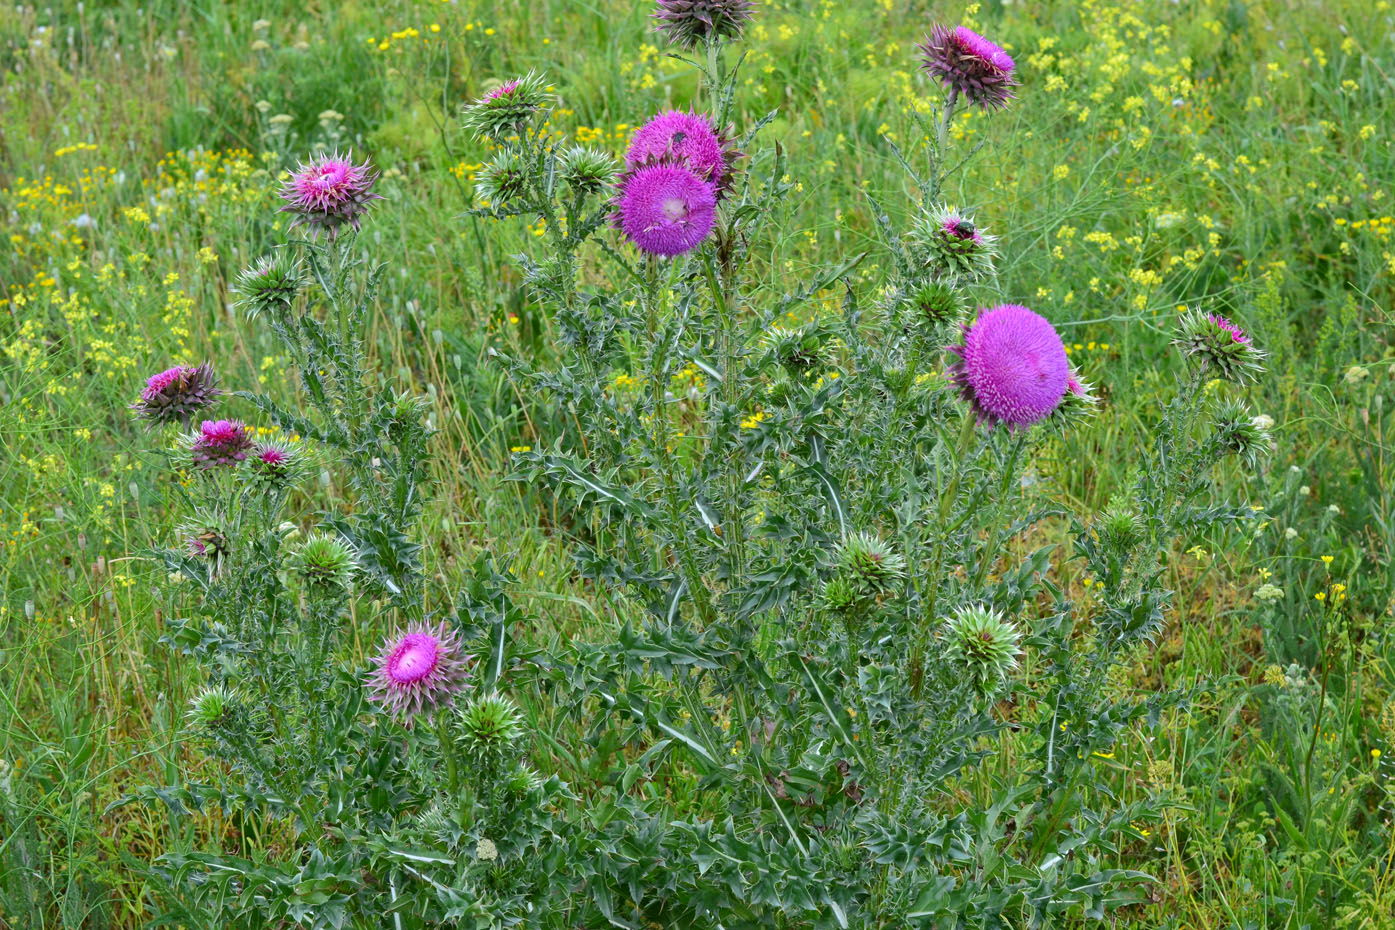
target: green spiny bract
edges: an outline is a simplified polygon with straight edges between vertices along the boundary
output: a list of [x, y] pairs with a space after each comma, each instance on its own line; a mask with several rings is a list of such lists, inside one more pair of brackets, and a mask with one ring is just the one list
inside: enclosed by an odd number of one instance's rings
[[518, 155], [509, 149], [499, 152], [481, 168], [476, 181], [476, 197], [486, 205], [495, 208], [504, 207], [526, 196], [528, 192], [528, 175], [521, 163]]
[[303, 479], [309, 468], [307, 451], [302, 444], [277, 437], [255, 443], [239, 474], [250, 486], [263, 490], [285, 490]]
[[961, 214], [955, 207], [940, 205], [922, 211], [912, 228], [909, 239], [914, 263], [939, 278], [976, 282], [992, 277], [997, 253], [997, 239], [982, 232], [971, 217]]
[[1213, 440], [1224, 454], [1233, 455], [1240, 459], [1248, 469], [1254, 470], [1261, 459], [1271, 451], [1273, 443], [1265, 418], [1252, 415], [1244, 403], [1228, 399], [1220, 407], [1216, 414], [1214, 423]]
[[510, 751], [517, 748], [513, 745], [523, 737], [523, 730], [519, 712], [511, 700], [495, 692], [476, 696], [456, 713], [455, 726], [458, 746], [467, 758], [482, 766], [498, 762]]
[[911, 312], [912, 317], [922, 325], [937, 326], [962, 322], [967, 313], [968, 303], [963, 291], [947, 280], [937, 279], [928, 279], [919, 282], [902, 292], [899, 299]]
[[1199, 310], [1189, 310], [1180, 318], [1174, 343], [1182, 348], [1188, 356], [1201, 365], [1206, 372], [1231, 382], [1244, 383], [1254, 380], [1263, 370], [1264, 353], [1258, 349], [1245, 331], [1225, 317]]
[[585, 195], [599, 194], [609, 189], [618, 171], [618, 166], [613, 156], [601, 149], [582, 145], [574, 145], [563, 151], [559, 159], [559, 177], [578, 193]]
[[1021, 634], [1011, 622], [1004, 619], [1001, 613], [982, 606], [966, 606], [958, 609], [945, 621], [945, 628], [950, 656], [960, 662], [976, 689], [985, 694], [992, 693], [1017, 666]]
[[522, 77], [505, 81], [489, 91], [465, 109], [462, 119], [463, 125], [478, 139], [504, 143], [511, 136], [522, 135], [536, 117], [551, 103], [552, 95], [547, 91], [544, 76], [531, 71]]
[[1112, 504], [1098, 518], [1095, 526], [1097, 535], [1101, 542], [1117, 555], [1124, 555], [1141, 541], [1145, 530], [1144, 524], [1133, 507], [1123, 504]]
[[238, 700], [234, 692], [224, 686], [206, 686], [192, 699], [187, 716], [191, 723], [201, 728], [214, 731], [224, 728], [231, 720], [238, 706]]
[[287, 250], [280, 250], [260, 259], [241, 273], [234, 284], [234, 288], [240, 295], [238, 305], [250, 317], [286, 311], [291, 307], [304, 284], [304, 277], [301, 265]]
[[295, 574], [302, 579], [308, 589], [315, 593], [325, 595], [344, 595], [352, 590], [356, 559], [353, 551], [349, 545], [339, 538], [321, 533], [312, 535], [291, 554], [290, 564]]
[[771, 327], [762, 335], [762, 341], [770, 358], [792, 376], [800, 376], [819, 366], [826, 364], [823, 335], [815, 326], [787, 328], [776, 325]]
[[839, 548], [835, 558], [835, 585], [825, 585], [825, 599], [837, 598], [842, 602], [847, 602], [850, 594], [852, 599], [847, 609], [877, 601], [893, 593], [905, 578], [906, 559], [879, 538], [867, 532], [858, 532], [849, 536]]

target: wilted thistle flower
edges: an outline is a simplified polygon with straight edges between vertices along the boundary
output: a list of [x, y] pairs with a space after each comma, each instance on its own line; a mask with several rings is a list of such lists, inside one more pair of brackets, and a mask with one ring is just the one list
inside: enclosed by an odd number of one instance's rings
[[1269, 432], [1262, 424], [1259, 417], [1252, 416], [1244, 404], [1236, 401], [1227, 401], [1216, 414], [1213, 437], [1222, 453], [1238, 456], [1251, 471], [1255, 469], [1261, 457], [1269, 452], [1273, 444]]
[[962, 214], [954, 206], [940, 205], [921, 213], [912, 230], [910, 238], [915, 250], [915, 259], [924, 267], [938, 276], [976, 281], [989, 277], [993, 274], [995, 261], [998, 254], [996, 237], [987, 235], [979, 229], [972, 218]]
[[653, 255], [669, 257], [686, 253], [701, 244], [713, 227], [715, 220], [716, 196], [712, 185], [683, 164], [666, 157], [642, 165], [625, 173], [618, 183], [612, 205], [611, 223], [642, 251]]
[[263, 313], [273, 313], [289, 310], [304, 283], [300, 264], [286, 252], [282, 251], [263, 257], [240, 274], [234, 285], [235, 290], [241, 294], [239, 304], [248, 316], [254, 318]]
[[658, 30], [664, 34], [669, 42], [682, 48], [690, 50], [705, 44], [710, 40], [739, 38], [752, 14], [754, 3], [750, 0], [658, 0], [657, 9], [653, 16], [658, 22]]
[[1204, 366], [1213, 368], [1220, 377], [1238, 383], [1244, 383], [1255, 378], [1262, 370], [1264, 354], [1254, 346], [1250, 337], [1238, 326], [1223, 316], [1193, 310], [1184, 314], [1179, 322], [1179, 331], [1175, 342], [1191, 357], [1198, 359]]
[[201, 423], [199, 430], [187, 439], [192, 463], [196, 468], [203, 469], [237, 465], [245, 459], [252, 446], [252, 441], [245, 425], [240, 420], [224, 420], [213, 421], [206, 420]]
[[693, 112], [670, 110], [659, 113], [635, 133], [626, 155], [626, 168], [633, 169], [653, 160], [669, 158], [685, 165], [694, 173], [711, 183], [719, 200], [730, 187], [734, 173], [733, 164], [739, 156], [726, 134], [718, 132], [707, 117]]
[[292, 569], [313, 593], [337, 596], [351, 591], [356, 562], [352, 548], [340, 538], [322, 533], [314, 533], [291, 554], [290, 564]]
[[1003, 304], [981, 312], [977, 320], [964, 329], [964, 344], [950, 348], [958, 357], [951, 366], [951, 374], [981, 421], [1003, 424], [1014, 430], [1027, 427], [1051, 416], [1069, 390], [1071, 372], [1062, 340], [1047, 320], [1025, 307], [1013, 304]]
[[527, 177], [522, 164], [517, 156], [506, 150], [498, 153], [487, 163], [481, 169], [476, 182], [476, 198], [491, 206], [501, 206], [526, 195], [528, 191]]
[[244, 475], [249, 482], [258, 487], [274, 490], [281, 490], [293, 484], [303, 476], [305, 469], [305, 454], [301, 444], [278, 438], [273, 438], [256, 443], [250, 453]]
[[505, 81], [487, 92], [473, 104], [465, 109], [462, 121], [464, 126], [480, 140], [503, 141], [512, 135], [522, 134], [529, 121], [547, 105], [552, 96], [547, 92], [545, 78], [531, 70], [525, 76]]
[[1020, 652], [1019, 643], [1021, 634], [1011, 622], [1004, 619], [1001, 613], [982, 606], [968, 606], [957, 609], [945, 623], [950, 654], [965, 664], [966, 670], [976, 688], [983, 692], [990, 691], [1017, 667]]
[[1017, 83], [1014, 76], [1015, 64], [1012, 58], [996, 44], [964, 26], [950, 27], [936, 25], [919, 48], [922, 54], [922, 69], [938, 80], [947, 90], [964, 96], [973, 104], [992, 109], [1003, 107], [1012, 97], [1012, 87]]
[[925, 280], [906, 290], [900, 297], [922, 323], [932, 326], [960, 321], [968, 308], [962, 292], [950, 282], [943, 280]]
[[199, 411], [211, 407], [222, 393], [211, 366], [206, 363], [197, 366], [177, 365], [149, 377], [138, 401], [130, 406], [139, 416], [155, 425], [177, 424], [186, 425], [192, 416]]
[[498, 761], [524, 734], [518, 710], [509, 699], [496, 693], [475, 696], [466, 706], [458, 711], [457, 720], [460, 748], [478, 764], [486, 764]]
[[187, 527], [182, 531], [186, 551], [195, 558], [205, 558], [216, 564], [227, 557], [230, 550], [229, 541], [224, 533], [207, 520]]
[[193, 699], [187, 717], [195, 725], [211, 730], [219, 728], [229, 722], [237, 704], [236, 696], [224, 686], [209, 686], [202, 689]]
[[374, 200], [383, 199], [371, 190], [379, 175], [367, 160], [361, 165], [354, 164], [352, 157], [336, 154], [321, 155], [299, 165], [286, 182], [280, 193], [286, 204], [280, 211], [293, 214], [292, 227], [303, 224], [309, 227], [313, 239], [323, 230], [332, 241], [345, 224], [357, 231], [360, 227], [360, 216]]
[[559, 160], [559, 176], [579, 194], [597, 194], [609, 187], [614, 181], [617, 168], [615, 160], [608, 152], [592, 147], [577, 145], [569, 148], [562, 153]]
[[386, 710], [410, 727], [416, 716], [450, 704], [454, 694], [462, 689], [468, 676], [467, 658], [463, 654], [458, 634], [443, 622], [434, 626], [417, 624], [387, 640], [373, 670], [365, 682], [369, 690], [369, 699], [383, 705]]

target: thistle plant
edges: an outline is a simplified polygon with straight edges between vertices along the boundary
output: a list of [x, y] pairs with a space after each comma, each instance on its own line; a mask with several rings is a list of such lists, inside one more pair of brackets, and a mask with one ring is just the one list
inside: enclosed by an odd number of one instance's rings
[[[1158, 632], [1171, 595], [1161, 584], [1168, 548], [1207, 522], [1245, 519], [1244, 508], [1204, 504], [1212, 466], [1229, 455], [1254, 468], [1265, 445], [1249, 418], [1204, 385], [1220, 374], [1238, 385], [1258, 370], [1259, 355], [1237, 330], [1183, 328], [1189, 361], [1130, 489], [1105, 516], [1076, 523], [1071, 559], [1101, 585], [1091, 602], [1074, 602], [1051, 576], [1063, 566], [1028, 535], [1057, 508], [1023, 478], [1038, 448], [1088, 424], [1095, 393], [1072, 367], [1054, 321], [1061, 309], [995, 301], [997, 239], [988, 216], [947, 206], [941, 194], [955, 167], [949, 132], [958, 105], [1005, 108], [1018, 81], [1014, 62], [996, 43], [965, 28], [935, 27], [921, 49], [924, 68], [946, 93], [931, 122], [916, 118], [921, 149], [895, 152], [920, 198], [903, 211], [871, 203], [882, 234], [884, 289], [870, 295], [848, 277], [862, 254], [811, 272], [798, 290], [771, 295], [752, 263], [780, 228], [789, 181], [780, 149], [758, 144], [763, 123], [727, 131], [739, 82], [714, 7], [749, 15], [743, 5], [661, 4], [657, 15], [680, 50], [696, 49], [703, 109], [643, 115], [611, 194], [559, 184], [573, 145], [531, 132], [499, 140], [525, 172], [521, 193], [488, 213], [526, 216], [546, 229], [539, 248], [518, 258], [537, 300], [561, 331], [560, 359], [499, 356], [523, 394], [552, 400], [580, 430], [516, 455], [517, 479], [552, 490], [581, 574], [621, 595], [636, 617], [617, 637], [577, 645], [554, 659], [553, 681], [593, 743], [620, 742], [655, 778], [693, 776], [717, 807], [628, 791], [614, 801], [605, 828], [572, 856], [590, 865], [578, 922], [818, 926], [1047, 926], [1080, 909], [1093, 914], [1130, 899], [1140, 876], [1110, 871], [1111, 851], [1162, 809], [1160, 798], [1123, 805], [1092, 776], [1091, 759], [1187, 696], [1173, 691], [1138, 702], [1111, 687], [1111, 672]], [[1033, 734], [1012, 782], [991, 782], [992, 804], [963, 802], [973, 766], [1008, 728]], [[841, 293], [842, 311], [821, 314], [814, 298]], [[700, 371], [695, 389], [675, 391], [681, 371]], [[645, 856], [615, 858], [644, 836]], [[609, 390], [617, 372], [638, 389]]]

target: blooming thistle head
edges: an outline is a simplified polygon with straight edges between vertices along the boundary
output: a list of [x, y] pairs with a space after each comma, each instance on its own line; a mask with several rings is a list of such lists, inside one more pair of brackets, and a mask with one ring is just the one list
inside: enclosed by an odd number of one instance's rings
[[245, 460], [253, 444], [245, 424], [240, 421], [223, 419], [215, 421], [204, 420], [197, 431], [187, 438], [192, 463], [196, 468], [204, 470], [222, 467], [235, 466]]
[[922, 212], [911, 232], [910, 238], [916, 253], [914, 257], [919, 264], [939, 277], [977, 282], [994, 274], [994, 263], [998, 254], [996, 237], [985, 234], [972, 219], [950, 205], [940, 205]]
[[594, 195], [610, 187], [614, 181], [617, 168], [615, 158], [609, 153], [599, 148], [577, 145], [567, 149], [561, 154], [559, 162], [559, 175], [575, 192], [585, 195]]
[[754, 4], [751, 0], [658, 0], [656, 12], [652, 16], [658, 23], [657, 28], [671, 44], [690, 51], [711, 41], [738, 39], [752, 15]]
[[967, 309], [964, 293], [947, 280], [929, 279], [918, 283], [906, 289], [901, 295], [902, 304], [909, 308], [918, 322], [928, 326], [937, 326], [961, 321]]
[[378, 703], [407, 726], [419, 715], [450, 704], [455, 693], [462, 689], [468, 676], [467, 657], [463, 653], [458, 634], [442, 621], [438, 625], [415, 624], [389, 638], [385, 643], [372, 671], [365, 682], [369, 691], [369, 699]]
[[211, 366], [205, 363], [198, 366], [177, 365], [149, 377], [138, 401], [130, 406], [139, 416], [155, 426], [170, 424], [186, 425], [194, 414], [212, 406], [222, 393]]
[[528, 191], [528, 181], [522, 161], [510, 151], [505, 150], [499, 152], [481, 168], [476, 183], [476, 198], [494, 208], [502, 207], [525, 196]]
[[971, 682], [978, 691], [985, 694], [991, 693], [1017, 666], [1020, 653], [1020, 633], [1012, 623], [1004, 618], [1001, 613], [982, 606], [959, 607], [946, 621], [945, 627], [950, 655], [963, 664]]
[[244, 474], [247, 480], [255, 486], [270, 490], [282, 490], [292, 485], [305, 474], [305, 451], [300, 443], [274, 437], [255, 443], [248, 458]]
[[611, 223], [642, 251], [652, 255], [667, 257], [683, 254], [699, 246], [711, 231], [715, 221], [716, 195], [712, 185], [685, 165], [667, 156], [644, 163], [626, 172], [617, 183], [612, 205]]
[[262, 258], [241, 273], [234, 284], [234, 289], [241, 295], [238, 303], [249, 317], [254, 318], [263, 313], [283, 312], [291, 307], [303, 284], [301, 264], [284, 251], [279, 251]]
[[1226, 401], [1218, 411], [1214, 423], [1213, 440], [1221, 453], [1237, 456], [1252, 472], [1257, 466], [1261, 458], [1269, 453], [1274, 444], [1269, 431], [1270, 418], [1263, 416], [1252, 416], [1245, 404], [1237, 401]]
[[332, 241], [344, 225], [351, 226], [356, 232], [360, 227], [360, 215], [366, 211], [372, 202], [383, 198], [370, 190], [380, 174], [366, 161], [356, 165], [350, 156], [336, 154], [322, 154], [300, 164], [287, 180], [280, 193], [287, 204], [280, 209], [293, 215], [292, 226], [308, 225], [313, 239], [323, 230]]
[[201, 728], [209, 730], [218, 730], [230, 723], [239, 703], [237, 697], [230, 689], [220, 685], [204, 687], [192, 700], [187, 716], [191, 723]]
[[353, 574], [358, 564], [353, 551], [348, 544], [338, 537], [321, 533], [314, 533], [304, 543], [291, 554], [291, 568], [304, 582], [308, 590], [317, 595], [342, 596], [350, 592], [353, 586]]
[[711, 183], [719, 201], [731, 186], [734, 174], [734, 161], [740, 157], [726, 133], [719, 133], [706, 116], [687, 111], [669, 110], [658, 114], [636, 132], [631, 141], [626, 156], [626, 168], [633, 169], [649, 161], [667, 157], [684, 164], [693, 172]]
[[504, 81], [488, 91], [464, 110], [462, 120], [464, 127], [480, 140], [503, 141], [512, 135], [521, 134], [531, 120], [547, 106], [551, 98], [542, 75], [530, 71], [524, 76]]
[[1062, 340], [1050, 323], [1023, 305], [1004, 304], [982, 311], [976, 321], [964, 329], [964, 345], [949, 347], [958, 357], [951, 365], [951, 375], [981, 421], [1004, 425], [1013, 430], [1026, 428], [1048, 417], [1059, 407], [1070, 388], [1072, 375]]
[[989, 109], [1003, 108], [1013, 95], [1015, 63], [1012, 58], [998, 45], [964, 26], [950, 27], [936, 24], [919, 48], [922, 54], [922, 69], [939, 81], [948, 91], [964, 96], [971, 103]]
[[1178, 333], [1174, 343], [1180, 346], [1188, 356], [1199, 360], [1203, 366], [1214, 369], [1218, 376], [1236, 383], [1245, 383], [1255, 378], [1263, 369], [1264, 353], [1257, 349], [1246, 332], [1227, 318], [1219, 315], [1193, 310], [1186, 313], [1180, 318]]
[[494, 693], [477, 696], [457, 712], [458, 743], [461, 749], [478, 765], [487, 765], [499, 762], [507, 751], [523, 737], [523, 729], [519, 713], [515, 705], [507, 697]]

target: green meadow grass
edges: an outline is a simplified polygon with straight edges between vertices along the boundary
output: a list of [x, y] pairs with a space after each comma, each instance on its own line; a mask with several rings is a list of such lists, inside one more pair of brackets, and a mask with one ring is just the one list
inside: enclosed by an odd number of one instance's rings
[[[987, 3], [972, 9], [910, 0], [764, 1], [746, 38], [738, 123], [776, 112], [759, 144], [784, 148], [796, 187], [759, 274], [772, 299], [822, 265], [872, 248], [877, 204], [901, 222], [913, 203], [892, 147], [914, 143], [913, 110], [934, 100], [913, 48], [934, 20], [977, 22], [1005, 41], [1024, 77], [1017, 101], [1000, 116], [966, 115], [954, 128], [971, 157], [946, 191], [1003, 240], [1001, 278], [980, 299], [1027, 302], [1063, 329], [1074, 360], [1104, 398], [1101, 414], [1037, 462], [1037, 477], [1079, 514], [1093, 514], [1123, 487], [1179, 363], [1167, 341], [1180, 305], [1199, 305], [1235, 316], [1271, 355], [1252, 405], [1275, 420], [1276, 452], [1258, 476], [1228, 471], [1222, 493], [1262, 511], [1262, 530], [1198, 535], [1169, 557], [1176, 606], [1164, 635], [1116, 683], [1121, 690], [1195, 684], [1196, 700], [1153, 740], [1139, 734], [1097, 764], [1122, 797], [1163, 789], [1177, 802], [1164, 828], [1119, 853], [1118, 865], [1154, 874], [1148, 901], [1110, 919], [1135, 927], [1382, 927], [1392, 920], [1391, 760], [1395, 760], [1391, 613], [1395, 462], [1387, 423], [1395, 272], [1394, 17], [1386, 0]], [[437, 429], [425, 555], [443, 605], [481, 551], [512, 567], [533, 625], [519, 634], [544, 647], [625, 622], [625, 605], [577, 580], [548, 495], [508, 479], [510, 449], [551, 443], [569, 427], [554, 408], [519, 392], [487, 358], [491, 346], [544, 356], [554, 350], [551, 322], [526, 296], [513, 255], [530, 247], [534, 230], [463, 217], [483, 150], [458, 127], [457, 108], [499, 78], [535, 68], [547, 74], [562, 101], [552, 128], [617, 150], [656, 108], [694, 103], [692, 74], [658, 49], [645, 2], [558, 0], [305, 3], [119, 2], [0, 9], [0, 226], [0, 702], [0, 928], [143, 927], [141, 866], [173, 843], [197, 838], [254, 848], [277, 838], [244, 825], [109, 805], [138, 784], [167, 783], [208, 763], [182, 742], [182, 715], [197, 680], [161, 639], [162, 621], [190, 606], [163, 586], [145, 552], [174, 535], [181, 489], [127, 409], [147, 375], [175, 361], [215, 359], [226, 383], [295, 395], [273, 345], [230, 309], [229, 281], [275, 240], [278, 174], [314, 145], [351, 147], [386, 169], [364, 235], [394, 261], [372, 321], [371, 350], [383, 378], [431, 393]], [[555, 742], [548, 761], [586, 797], [610, 767], [605, 751], [579, 745], [540, 695], [526, 712]], [[1011, 740], [961, 789], [970, 797], [1015, 765]], [[1091, 586], [1062, 558], [1056, 580], [1084, 599]], [[336, 499], [329, 481], [298, 502], [306, 516]], [[873, 294], [884, 270], [864, 262], [855, 285]], [[1274, 601], [1254, 596], [1266, 582], [1283, 590]]]

